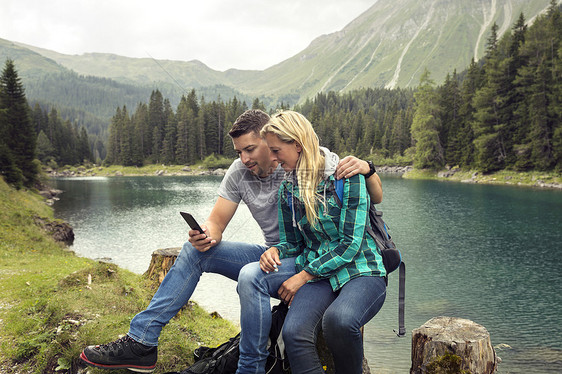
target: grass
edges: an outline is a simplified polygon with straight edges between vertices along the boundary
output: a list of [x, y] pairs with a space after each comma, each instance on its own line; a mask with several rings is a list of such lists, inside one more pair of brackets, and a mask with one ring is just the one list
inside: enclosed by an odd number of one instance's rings
[[560, 187], [562, 184], [562, 176], [560, 173], [535, 171], [527, 172], [519, 172], [507, 170], [497, 171], [499, 172], [485, 174], [477, 172], [474, 170], [458, 170], [448, 177], [440, 176], [438, 171], [423, 169], [414, 169], [404, 174], [403, 178], [414, 179], [423, 179], [446, 180], [461, 182], [462, 181], [470, 181], [471, 183], [494, 184], [508, 184], [526, 186], [556, 186]]
[[234, 159], [221, 156], [216, 156], [212, 154], [201, 161], [193, 165], [175, 165], [153, 164], [148, 164], [140, 167], [136, 166], [130, 166], [114, 165], [106, 166], [92, 165], [72, 166], [68, 165], [61, 167], [57, 167], [57, 172], [74, 176], [116, 176], [120, 175], [135, 176], [166, 175], [196, 175], [200, 173], [221, 168], [226, 170], [231, 164]]
[[[53, 213], [38, 194], [30, 191], [17, 191], [11, 188], [0, 178], [0, 373], [75, 373], [78, 369], [78, 357], [84, 346], [109, 342], [127, 332], [130, 319], [147, 305], [154, 292], [154, 287], [147, 278], [110, 264], [79, 257], [56, 242], [35, 223], [34, 216], [52, 219]], [[214, 318], [196, 304], [189, 304], [164, 328], [159, 344], [159, 360], [155, 374], [175, 370], [181, 371], [192, 362], [192, 351], [201, 344], [213, 346], [223, 342], [237, 332], [238, 328], [228, 321]], [[108, 373], [93, 368], [90, 373]]]

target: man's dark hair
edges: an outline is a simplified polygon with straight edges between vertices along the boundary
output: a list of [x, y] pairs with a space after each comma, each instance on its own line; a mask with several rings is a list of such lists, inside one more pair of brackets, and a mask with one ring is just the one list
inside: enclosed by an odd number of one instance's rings
[[232, 126], [231, 131], [230, 129], [229, 134], [232, 138], [236, 138], [251, 132], [255, 132], [259, 136], [260, 131], [264, 125], [268, 122], [270, 118], [268, 114], [260, 110], [256, 109], [247, 110], [238, 117]]

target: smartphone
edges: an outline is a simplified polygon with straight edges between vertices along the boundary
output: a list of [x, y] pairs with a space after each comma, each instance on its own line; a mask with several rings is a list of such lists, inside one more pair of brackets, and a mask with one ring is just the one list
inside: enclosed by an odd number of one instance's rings
[[191, 228], [193, 230], [198, 230], [201, 234], [205, 234], [204, 231], [197, 222], [191, 214], [184, 212], [179, 212]]

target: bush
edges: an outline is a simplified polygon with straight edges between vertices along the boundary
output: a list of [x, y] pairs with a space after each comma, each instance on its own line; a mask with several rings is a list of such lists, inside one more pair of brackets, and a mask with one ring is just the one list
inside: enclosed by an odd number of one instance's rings
[[202, 162], [202, 166], [208, 169], [216, 169], [220, 168], [227, 169], [230, 165], [232, 163], [232, 159], [222, 156], [217, 156], [213, 153], [205, 158]]

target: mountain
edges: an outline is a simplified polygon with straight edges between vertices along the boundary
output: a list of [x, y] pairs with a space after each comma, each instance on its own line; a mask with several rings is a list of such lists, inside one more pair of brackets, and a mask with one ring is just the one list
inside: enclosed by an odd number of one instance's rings
[[295, 56], [264, 71], [257, 80], [250, 82], [237, 82], [240, 90], [281, 96], [294, 91], [300, 98], [312, 96], [321, 91], [346, 91], [362, 87], [416, 87], [426, 66], [436, 82], [441, 83], [447, 74], [456, 69], [460, 72], [466, 68], [473, 57], [479, 58], [484, 54], [486, 39], [494, 22], [499, 26], [499, 36], [510, 29], [522, 11], [528, 20], [548, 7], [550, 0], [378, 0], [373, 6], [339, 32], [318, 37], [304, 50]]
[[[413, 87], [418, 84], [421, 73], [427, 67], [436, 83], [442, 83], [447, 73], [465, 70], [473, 56], [477, 59], [483, 55], [491, 27], [494, 22], [499, 26], [499, 35], [510, 30], [522, 11], [528, 21], [548, 7], [550, 0], [379, 0], [374, 5], [338, 32], [318, 37], [302, 52], [263, 71], [248, 71], [233, 69], [222, 72], [211, 69], [199, 61], [175, 61], [146, 58], [130, 58], [112, 54], [94, 53], [79, 55], [67, 55], [24, 44], [0, 40], [0, 58], [12, 58], [25, 85], [35, 88], [27, 91], [34, 98], [51, 99], [45, 85], [38, 84], [43, 76], [57, 74], [62, 78], [75, 73], [74, 83], [91, 87], [91, 76], [108, 79], [95, 82], [96, 90], [101, 89], [106, 85], [115, 98], [109, 110], [122, 105], [135, 106], [140, 98], [146, 102], [151, 90], [157, 88], [174, 104], [178, 102], [181, 95], [195, 88], [198, 94], [212, 100], [219, 95], [224, 101], [234, 96], [250, 104], [256, 96], [272, 107], [281, 101], [290, 106], [323, 91], [343, 92], [362, 87]], [[107, 119], [107, 113], [97, 114]]]
[[64, 112], [84, 112], [79, 116], [93, 116], [98, 118], [98, 123], [107, 123], [115, 113], [115, 109], [124, 105], [131, 109], [135, 108], [139, 102], [147, 102], [153, 90], [159, 89], [165, 98], [169, 98], [172, 105], [177, 106], [182, 95], [187, 95], [192, 88], [209, 100], [214, 100], [220, 96], [226, 100], [235, 96], [239, 99], [251, 103], [253, 98], [221, 83], [221, 76], [213, 76], [213, 71], [200, 63], [181, 62], [177, 63], [147, 59], [134, 59], [108, 54], [90, 54], [78, 56], [70, 56], [32, 46], [0, 39], [0, 61], [4, 61], [8, 58], [14, 60], [18, 73], [24, 84], [27, 98], [32, 102], [38, 102], [45, 105], [54, 104]]

